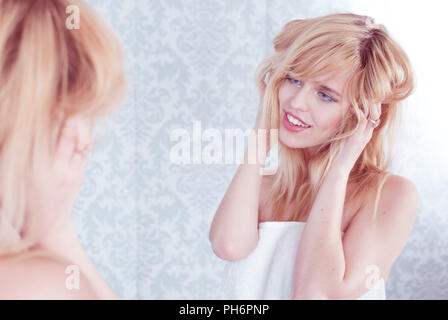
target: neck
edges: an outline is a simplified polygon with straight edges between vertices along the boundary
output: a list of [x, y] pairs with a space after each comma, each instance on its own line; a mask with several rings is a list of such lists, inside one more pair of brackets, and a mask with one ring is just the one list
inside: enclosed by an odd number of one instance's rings
[[99, 274], [82, 247], [72, 223], [68, 220], [53, 226], [49, 232], [45, 236], [37, 245], [35, 248], [56, 253], [79, 267], [83, 274], [88, 280], [101, 299], [116, 299], [116, 296], [103, 278]]
[[312, 147], [304, 148], [304, 155], [305, 155], [307, 160], [308, 160], [313, 156], [315, 155], [317, 150], [319, 146], [314, 146]]

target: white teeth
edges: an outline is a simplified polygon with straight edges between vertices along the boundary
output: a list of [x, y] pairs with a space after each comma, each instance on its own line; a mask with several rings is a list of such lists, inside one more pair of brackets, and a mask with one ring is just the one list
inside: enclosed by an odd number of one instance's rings
[[289, 122], [297, 126], [305, 127], [307, 127], [305, 128], [310, 127], [309, 125], [305, 125], [302, 123], [297, 119], [288, 114], [287, 113], [287, 118]]

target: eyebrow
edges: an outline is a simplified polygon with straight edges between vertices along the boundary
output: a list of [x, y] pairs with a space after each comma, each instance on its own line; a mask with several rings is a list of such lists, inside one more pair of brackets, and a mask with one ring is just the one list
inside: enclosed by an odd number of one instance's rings
[[321, 88], [328, 91], [333, 93], [339, 97], [340, 98], [342, 98], [340, 93], [339, 93], [335, 90], [323, 84], [322, 83], [321, 85], [319, 81], [313, 81], [314, 83], [319, 84], [320, 89]]

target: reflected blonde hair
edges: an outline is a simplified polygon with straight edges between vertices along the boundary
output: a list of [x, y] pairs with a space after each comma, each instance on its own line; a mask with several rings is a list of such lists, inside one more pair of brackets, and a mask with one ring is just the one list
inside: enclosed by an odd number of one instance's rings
[[[113, 32], [96, 13], [81, 1], [75, 0], [0, 0], [0, 192], [1, 198], [0, 225], [0, 255], [4, 255], [24, 251], [34, 244], [44, 231], [36, 225], [24, 230], [27, 214], [28, 184], [32, 182], [39, 172], [39, 168], [46, 154], [54, 152], [56, 139], [64, 121], [70, 117], [79, 116], [89, 119], [92, 126], [96, 118], [108, 115], [122, 103], [125, 95], [126, 85], [121, 47]], [[77, 5], [80, 13], [80, 28], [71, 30], [66, 27], [65, 22], [68, 16], [65, 9], [71, 5]]]
[[[374, 131], [371, 139], [364, 149], [350, 173], [348, 183], [356, 186], [352, 192], [347, 192], [345, 202], [352, 201], [358, 209], [365, 204], [370, 190], [376, 187], [377, 193], [372, 217], [376, 216], [380, 190], [388, 174], [387, 170], [392, 162], [392, 155], [397, 129], [401, 123], [401, 101], [408, 97], [414, 90], [414, 76], [408, 57], [402, 48], [393, 40], [384, 26], [376, 24], [371, 17], [347, 13], [338, 13], [315, 18], [294, 20], [287, 23], [273, 41], [275, 52], [258, 66], [255, 81], [261, 91], [268, 74], [269, 78], [261, 101], [265, 128], [279, 128], [279, 111], [278, 92], [285, 78], [291, 76], [296, 79], [308, 79], [328, 74], [349, 71], [349, 77], [345, 88], [349, 103], [354, 108], [345, 114], [334, 136], [328, 141], [321, 145], [309, 161], [305, 161], [305, 151], [300, 148], [292, 149], [279, 142], [280, 164], [271, 191], [271, 196], [266, 205], [274, 220], [306, 220], [314, 200], [332, 161], [337, 153], [343, 140], [350, 136], [358, 127], [361, 113], [368, 117], [370, 105], [375, 102], [381, 102], [382, 111], [380, 124]], [[282, 213], [290, 205], [299, 209], [290, 217], [282, 217]]]

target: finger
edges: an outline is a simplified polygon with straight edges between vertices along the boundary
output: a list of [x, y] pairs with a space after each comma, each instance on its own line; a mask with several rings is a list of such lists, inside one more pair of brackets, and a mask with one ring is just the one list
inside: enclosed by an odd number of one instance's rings
[[381, 114], [381, 103], [377, 103], [379, 104], [376, 104], [375, 113], [376, 118], [374, 119], [379, 119]]
[[368, 121], [364, 114], [362, 113], [361, 112], [361, 116], [359, 120], [358, 127], [358, 128], [355, 135], [356, 137], [361, 138], [365, 135], [366, 130], [368, 126]]
[[363, 112], [361, 115], [361, 119], [360, 123], [365, 126], [366, 125], [368, 121], [368, 117], [365, 116]]
[[370, 120], [366, 120], [365, 127], [365, 133], [366, 131], [369, 135], [370, 133], [371, 132], [373, 128], [373, 124]]
[[377, 121], [380, 119], [381, 113], [381, 103], [376, 103], [372, 106], [371, 111], [371, 115], [369, 118], [368, 122], [370, 123], [368, 125], [369, 129], [371, 135], [376, 127], [376, 124], [373, 122], [371, 121]]
[[370, 119], [375, 120], [379, 119], [381, 114], [381, 103], [377, 103], [373, 105], [371, 109], [371, 114]]

